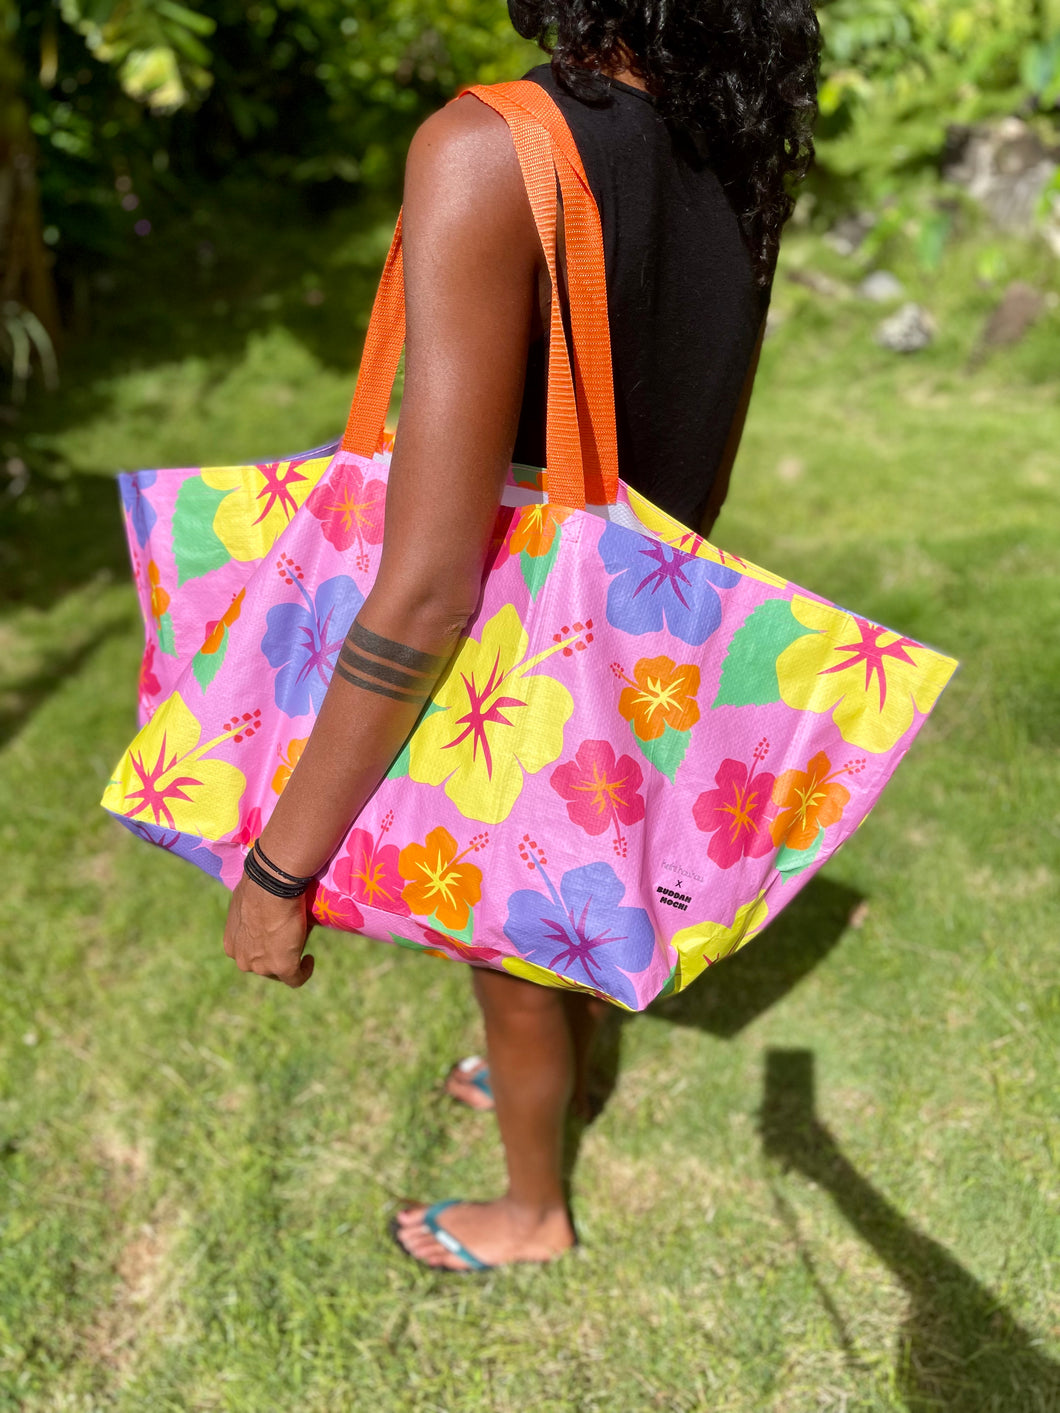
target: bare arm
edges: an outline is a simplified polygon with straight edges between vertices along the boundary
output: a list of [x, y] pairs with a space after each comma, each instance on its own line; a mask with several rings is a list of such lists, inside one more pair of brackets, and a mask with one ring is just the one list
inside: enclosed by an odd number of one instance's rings
[[[293, 875], [313, 875], [325, 864], [398, 753], [479, 599], [481, 575], [515, 438], [542, 253], [508, 129], [501, 118], [470, 96], [438, 112], [421, 127], [411, 146], [407, 163], [403, 228], [407, 323], [405, 392], [387, 491], [385, 534], [378, 577], [351, 630], [307, 746], [261, 837], [262, 850], [280, 868]], [[242, 966], [299, 985], [312, 973], [312, 958], [299, 959], [305, 938], [305, 902], [276, 899], [244, 878], [234, 893], [224, 948]]]

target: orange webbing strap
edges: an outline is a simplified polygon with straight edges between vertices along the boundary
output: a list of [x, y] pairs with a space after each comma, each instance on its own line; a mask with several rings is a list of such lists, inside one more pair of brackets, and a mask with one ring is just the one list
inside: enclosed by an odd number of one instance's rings
[[[581, 443], [573, 381], [559, 299], [555, 256], [557, 209], [555, 168], [548, 134], [520, 110], [512, 110], [505, 118], [510, 122], [514, 144], [538, 233], [545, 251], [554, 291], [550, 335], [552, 384], [546, 426], [546, 458], [550, 469], [549, 482], [558, 486], [557, 501], [579, 507], [584, 505], [584, 482], [581, 471]], [[400, 231], [396, 234], [374, 305], [362, 365], [342, 446], [367, 457], [378, 447], [405, 330], [403, 282], [400, 278]], [[510, 109], [500, 98], [498, 104]]]
[[[614, 502], [618, 489], [617, 453], [602, 244], [599, 219], [577, 150], [559, 110], [537, 84], [522, 81], [467, 90], [497, 111], [509, 125], [552, 283], [549, 378], [546, 435], [549, 499], [579, 508], [587, 502]], [[379, 444], [404, 335], [404, 295], [401, 264], [400, 218], [375, 301], [355, 394], [342, 446], [369, 457]], [[568, 262], [568, 284], [575, 355], [573, 379], [559, 301], [556, 262], [556, 177], [563, 193]], [[579, 427], [576, 381], [584, 413]]]
[[550, 501], [575, 508], [584, 508], [587, 496], [582, 464], [582, 442], [573, 377], [560, 301], [556, 253], [557, 217], [556, 172], [550, 137], [540, 124], [529, 119], [522, 109], [512, 104], [503, 91], [507, 85], [466, 89], [499, 113], [508, 123], [551, 280], [551, 295], [546, 433], [547, 493]]
[[568, 294], [573, 344], [575, 384], [581, 421], [584, 476], [587, 499], [593, 503], [615, 503], [619, 479], [613, 378], [602, 231], [598, 213], [577, 147], [558, 106], [541, 86], [528, 79], [492, 86], [486, 93], [503, 93], [549, 132], [563, 195]]
[[374, 456], [383, 430], [405, 336], [405, 309], [402, 252], [402, 218], [399, 212], [394, 234], [374, 301], [352, 404], [341, 444], [343, 449], [367, 457]]

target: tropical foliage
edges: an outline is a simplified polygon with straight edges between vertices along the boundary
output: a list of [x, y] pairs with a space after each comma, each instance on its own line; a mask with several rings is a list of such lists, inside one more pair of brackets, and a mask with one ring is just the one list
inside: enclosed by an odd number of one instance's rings
[[826, 50], [820, 97], [819, 143], [828, 170], [855, 180], [863, 191], [890, 195], [924, 167], [936, 169], [949, 126], [1003, 113], [1038, 116], [1044, 125], [1055, 124], [1060, 107], [1060, 6], [1053, 0], [865, 0], [826, 0], [819, 11]]
[[[0, 0], [5, 98], [0, 117], [0, 175], [14, 194], [0, 214], [0, 267], [6, 270], [0, 345], [20, 387], [34, 359], [50, 375], [59, 324], [47, 271], [54, 266], [67, 324], [75, 273], [124, 258], [132, 235], [150, 232], [143, 208], [169, 205], [183, 213], [215, 195], [219, 181], [246, 191], [282, 190], [320, 211], [372, 192], [395, 195], [409, 138], [418, 122], [467, 82], [495, 80], [520, 73], [541, 55], [515, 35], [498, 0], [28, 0]], [[845, 207], [890, 200], [899, 224], [907, 217], [902, 194], [936, 175], [949, 124], [1001, 112], [1021, 112], [1052, 128], [1060, 111], [1060, 0], [821, 0], [824, 39], [816, 219], [825, 222]], [[40, 192], [27, 176], [38, 167]]]

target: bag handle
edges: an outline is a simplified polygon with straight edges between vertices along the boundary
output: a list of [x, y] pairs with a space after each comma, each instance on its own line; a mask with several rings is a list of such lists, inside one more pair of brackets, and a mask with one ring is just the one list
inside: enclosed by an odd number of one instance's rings
[[[595, 504], [615, 504], [619, 480], [616, 424], [603, 239], [599, 215], [578, 149], [558, 106], [539, 84], [526, 80], [485, 88], [480, 95], [486, 102], [497, 92], [548, 130], [563, 199], [567, 266], [566, 270], [573, 346], [576, 401], [580, 413], [585, 490], [587, 499]], [[558, 305], [556, 273], [550, 270], [554, 299]], [[556, 342], [550, 338], [550, 358]]]
[[[614, 503], [618, 493], [618, 459], [602, 236], [598, 214], [577, 149], [559, 109], [541, 87], [530, 80], [465, 89], [499, 113], [509, 125], [552, 282], [549, 371], [546, 428], [547, 488], [550, 500], [576, 508], [592, 503]], [[342, 447], [370, 457], [379, 443], [404, 338], [405, 319], [400, 215], [373, 307], [362, 363]], [[557, 176], [563, 198], [568, 259], [567, 272], [574, 354], [572, 370], [563, 323], [556, 266]]]

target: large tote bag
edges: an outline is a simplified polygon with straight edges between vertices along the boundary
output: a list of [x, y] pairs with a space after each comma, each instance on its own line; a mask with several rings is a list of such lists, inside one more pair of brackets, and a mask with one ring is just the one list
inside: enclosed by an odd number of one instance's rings
[[[312, 915], [323, 924], [553, 985], [587, 991], [637, 1010], [737, 949], [772, 919], [863, 820], [956, 666], [951, 659], [715, 548], [619, 482], [601, 228], [576, 148], [556, 106], [535, 83], [523, 81], [469, 90], [503, 116], [511, 130], [553, 282], [547, 428], [547, 472], [514, 465], [501, 507], [479, 607], [409, 740], [311, 893]], [[138, 472], [120, 480], [147, 641], [140, 681], [141, 730], [117, 766], [102, 804], [132, 831], [233, 886], [309, 735], [345, 635], [373, 580], [380, 556], [389, 458], [382, 429], [404, 332], [400, 219], [374, 310], [349, 423], [341, 445], [262, 465]], [[556, 279], [557, 184], [564, 206], [573, 358], [568, 355]]]

